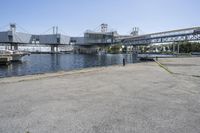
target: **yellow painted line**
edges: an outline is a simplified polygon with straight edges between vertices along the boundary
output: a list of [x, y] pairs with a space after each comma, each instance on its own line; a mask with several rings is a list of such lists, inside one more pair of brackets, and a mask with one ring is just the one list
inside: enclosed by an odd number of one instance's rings
[[158, 65], [169, 73], [171, 74], [175, 74], [173, 72], [168, 69], [168, 68], [163, 65], [158, 61], [154, 59], [154, 60]]

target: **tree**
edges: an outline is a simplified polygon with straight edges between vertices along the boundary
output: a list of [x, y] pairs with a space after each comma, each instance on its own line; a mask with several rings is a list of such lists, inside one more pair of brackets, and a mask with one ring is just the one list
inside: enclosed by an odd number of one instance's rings
[[178, 47], [178, 43], [179, 45], [180, 54], [181, 53], [187, 53], [196, 52], [200, 52], [200, 43], [194, 42], [190, 42], [184, 41], [186, 42], [179, 42], [175, 44], [176, 46], [176, 51]]

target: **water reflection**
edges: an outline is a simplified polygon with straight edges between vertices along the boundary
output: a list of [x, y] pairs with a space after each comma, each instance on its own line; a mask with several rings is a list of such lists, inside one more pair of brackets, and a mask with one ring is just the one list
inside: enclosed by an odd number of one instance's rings
[[15, 62], [8, 66], [0, 66], [0, 77], [16, 76], [43, 73], [50, 72], [54, 72], [62, 70], [67, 70], [65, 71], [90, 67], [101, 66], [106, 66], [118, 64], [122, 64], [122, 61], [124, 57], [128, 63], [133, 63], [137, 61], [137, 59], [135, 55], [129, 54], [130, 55], [122, 54], [115, 54], [99, 55], [69, 54], [32, 54], [32, 55], [24, 57], [22, 61], [23, 62]]

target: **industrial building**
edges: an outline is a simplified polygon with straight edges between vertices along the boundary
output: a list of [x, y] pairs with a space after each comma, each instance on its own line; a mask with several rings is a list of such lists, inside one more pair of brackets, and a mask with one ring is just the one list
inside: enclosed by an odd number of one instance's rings
[[65, 35], [59, 34], [58, 32], [58, 28], [56, 28], [57, 30], [53, 34], [41, 35], [34, 35], [26, 33], [18, 32], [16, 30], [16, 25], [14, 24], [10, 24], [10, 29], [7, 31], [0, 32], [0, 44], [10, 46], [9, 49], [14, 50], [18, 50], [18, 47], [21, 46], [32, 46], [37, 44], [45, 46], [50, 46], [51, 48], [51, 52], [58, 52], [58, 47], [64, 45], [69, 45], [70, 43], [70, 37]]

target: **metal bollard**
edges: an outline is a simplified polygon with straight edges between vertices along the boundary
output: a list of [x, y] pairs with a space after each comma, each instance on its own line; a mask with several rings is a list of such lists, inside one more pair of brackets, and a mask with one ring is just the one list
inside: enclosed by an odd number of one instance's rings
[[123, 66], [127, 65], [124, 63], [126, 63], [124, 57], [123, 60]]
[[156, 61], [158, 61], [158, 57], [156, 55]]

